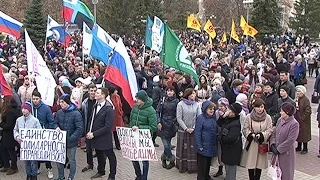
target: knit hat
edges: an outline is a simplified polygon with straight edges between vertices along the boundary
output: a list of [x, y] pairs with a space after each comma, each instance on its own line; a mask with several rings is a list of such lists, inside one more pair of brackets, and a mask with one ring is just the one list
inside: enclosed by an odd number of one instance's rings
[[287, 94], [289, 94], [289, 88], [286, 86], [282, 86], [281, 85], [280, 90], [283, 89], [285, 91], [286, 91]]
[[235, 113], [237, 115], [239, 115], [242, 110], [242, 106], [238, 103], [234, 103], [230, 105], [229, 104], [229, 109]]
[[237, 103], [238, 102], [242, 102], [248, 99], [246, 94], [242, 93], [239, 93], [236, 98]]
[[292, 104], [288, 102], [286, 102], [282, 104], [281, 109], [289, 116], [290, 116], [294, 115], [296, 111], [296, 107]]
[[218, 105], [229, 106], [229, 102], [227, 98], [220, 98], [218, 101]]
[[219, 84], [221, 87], [222, 84], [220, 79], [216, 78], [213, 82], [213, 84]]
[[269, 81], [265, 83], [265, 86], [270, 86], [273, 90], [275, 85], [273, 82]]
[[25, 109], [29, 111], [30, 112], [32, 112], [32, 107], [30, 103], [29, 102], [25, 102], [21, 107], [21, 109]]
[[146, 92], [147, 91], [141, 90], [138, 92], [137, 92], [135, 97], [140, 100], [144, 102], [146, 102], [149, 97], [148, 96]]
[[65, 94], [61, 96], [60, 97], [59, 99], [64, 101], [65, 102], [69, 105], [71, 104], [70, 95], [69, 94]]
[[296, 85], [296, 91], [298, 92], [302, 92], [300, 93], [306, 94], [306, 90], [307, 91], [305, 87], [302, 85], [298, 85], [297, 87]]

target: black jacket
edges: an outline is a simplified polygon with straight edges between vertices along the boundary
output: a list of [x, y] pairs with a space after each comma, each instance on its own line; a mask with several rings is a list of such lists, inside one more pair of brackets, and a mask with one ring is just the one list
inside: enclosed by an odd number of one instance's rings
[[[106, 101], [105, 105], [103, 106], [95, 116], [93, 121], [92, 130], [94, 137], [94, 138], [90, 140], [92, 145], [92, 148], [99, 150], [108, 150], [113, 149], [112, 136], [112, 128], [114, 121], [115, 115], [113, 107], [109, 101]], [[90, 121], [89, 126], [90, 127], [91, 126], [91, 122]]]
[[161, 123], [162, 127], [162, 130], [157, 132], [160, 137], [169, 138], [171, 138], [175, 136], [176, 135], [175, 126], [177, 120], [176, 118], [176, 114], [177, 104], [179, 103], [178, 99], [174, 96], [175, 97], [166, 97], [164, 101], [165, 102], [160, 101], [156, 110], [158, 118], [158, 123]]
[[226, 92], [225, 97], [228, 99], [229, 103], [230, 104], [235, 103], [237, 95], [235, 94], [233, 88], [230, 88], [232, 89], [228, 89], [230, 90]]
[[226, 117], [227, 118], [220, 117], [217, 123], [221, 128], [221, 132], [219, 133], [219, 137], [221, 145], [221, 149], [222, 155], [221, 154], [222, 161], [224, 164], [229, 165], [237, 165], [240, 163], [242, 151], [241, 126], [240, 121], [240, 117], [239, 115], [237, 116], [232, 118]]
[[265, 106], [265, 107], [267, 114], [269, 114], [272, 118], [272, 116], [276, 115], [278, 107], [278, 95], [273, 91], [272, 93], [264, 96]]
[[6, 148], [12, 148], [18, 145], [16, 140], [14, 139], [13, 130], [15, 126], [16, 120], [17, 118], [21, 116], [21, 110], [17, 109], [17, 103], [13, 100], [10, 102], [12, 103], [12, 107], [10, 107], [6, 113], [1, 116], [2, 120], [0, 124], [0, 127], [3, 129], [2, 134], [1, 144], [0, 146]]

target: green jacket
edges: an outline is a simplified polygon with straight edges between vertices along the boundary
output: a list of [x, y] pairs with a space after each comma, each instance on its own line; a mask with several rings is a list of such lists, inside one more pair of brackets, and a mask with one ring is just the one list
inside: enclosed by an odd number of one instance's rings
[[140, 107], [136, 105], [133, 107], [130, 116], [130, 127], [136, 126], [140, 129], [149, 129], [152, 131], [150, 132], [155, 132], [157, 129], [157, 121], [156, 112], [154, 108], [152, 106], [153, 102], [151, 98], [148, 98], [148, 99], [143, 106]]

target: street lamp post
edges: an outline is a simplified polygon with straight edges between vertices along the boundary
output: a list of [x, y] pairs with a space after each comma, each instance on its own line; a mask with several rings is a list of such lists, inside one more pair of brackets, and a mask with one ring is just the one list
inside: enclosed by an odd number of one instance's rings
[[96, 15], [97, 11], [97, 5], [99, 0], [92, 0], [92, 4], [94, 5], [94, 24], [96, 24], [97, 18], [97, 13]]
[[253, 7], [254, 0], [243, 0], [244, 7], [246, 10], [246, 20], [248, 24], [249, 22], [249, 12]]

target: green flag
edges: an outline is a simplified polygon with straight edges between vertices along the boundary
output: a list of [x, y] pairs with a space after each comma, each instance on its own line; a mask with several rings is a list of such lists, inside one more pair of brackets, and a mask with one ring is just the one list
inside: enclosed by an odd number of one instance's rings
[[199, 78], [197, 74], [190, 56], [189, 55], [186, 49], [183, 45], [182, 43], [173, 31], [166, 25], [165, 26], [165, 37], [164, 44], [165, 42], [163, 54], [164, 62], [167, 65], [192, 76], [196, 83], [199, 84]]

